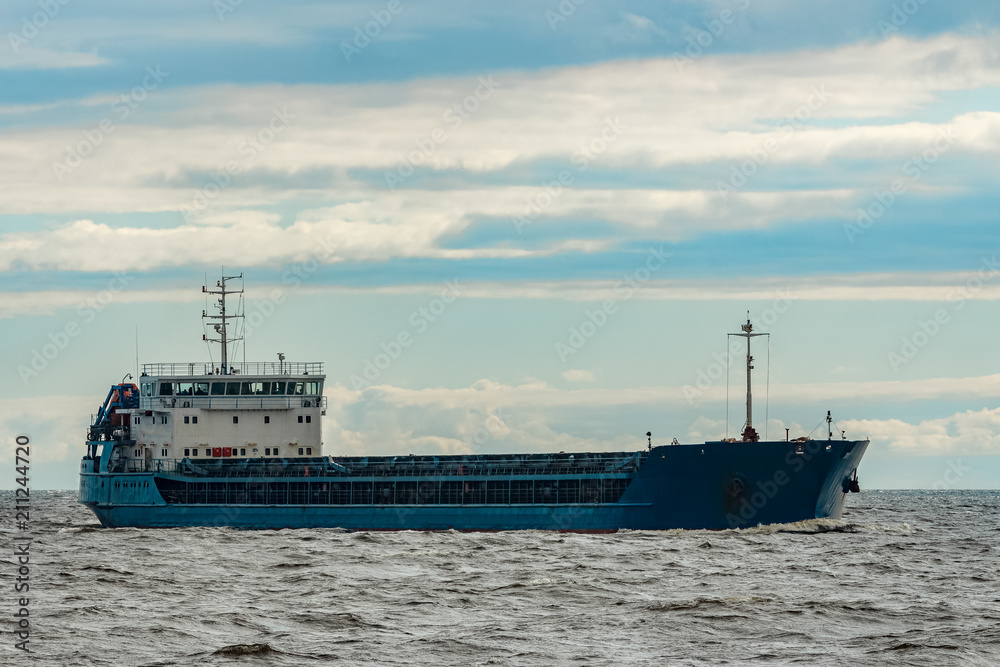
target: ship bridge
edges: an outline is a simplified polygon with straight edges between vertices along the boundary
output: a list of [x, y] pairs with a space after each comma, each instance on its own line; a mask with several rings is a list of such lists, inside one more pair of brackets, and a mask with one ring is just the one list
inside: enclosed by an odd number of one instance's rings
[[247, 362], [222, 365], [194, 362], [144, 364], [139, 379], [139, 406], [131, 411], [130, 426], [135, 445], [125, 452], [126, 458], [146, 460], [196, 458], [294, 458], [322, 456], [321, 417], [326, 414], [327, 401], [323, 394], [323, 364], [318, 362], [282, 362]]

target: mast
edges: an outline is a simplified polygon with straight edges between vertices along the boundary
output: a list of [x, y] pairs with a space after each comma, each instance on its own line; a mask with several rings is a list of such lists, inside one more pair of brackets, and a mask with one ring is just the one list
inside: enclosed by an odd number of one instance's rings
[[221, 346], [221, 374], [229, 374], [228, 353], [228, 343], [242, 340], [242, 336], [233, 338], [229, 337], [227, 328], [229, 319], [242, 318], [242, 314], [231, 315], [227, 314], [226, 297], [233, 294], [243, 294], [244, 290], [241, 285], [240, 290], [227, 289], [227, 280], [242, 280], [242, 273], [237, 276], [222, 276], [213, 290], [203, 285], [203, 293], [218, 295], [217, 305], [219, 309], [220, 315], [210, 315], [203, 311], [202, 318], [221, 320], [212, 326], [220, 337], [215, 339], [210, 339], [203, 335], [203, 339], [212, 342], [219, 342]]
[[746, 366], [747, 387], [746, 408], [746, 419], [742, 436], [744, 442], [755, 442], [759, 441], [759, 437], [756, 431], [753, 427], [752, 412], [752, 383], [753, 357], [751, 354], [750, 338], [760, 336], [769, 336], [769, 333], [753, 333], [753, 326], [749, 318], [749, 311], [748, 311], [746, 324], [741, 325], [741, 329], [743, 333], [731, 333], [730, 336], [746, 337], [747, 341]]

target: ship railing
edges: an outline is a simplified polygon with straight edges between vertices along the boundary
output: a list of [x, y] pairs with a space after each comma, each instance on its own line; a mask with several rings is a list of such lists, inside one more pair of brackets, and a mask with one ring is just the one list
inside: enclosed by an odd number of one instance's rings
[[177, 459], [164, 458], [152, 459], [124, 459], [114, 464], [111, 472], [152, 473], [178, 473], [201, 477], [271, 477], [294, 478], [327, 477], [467, 477], [610, 474], [635, 472], [641, 465], [644, 455], [622, 466], [623, 457], [602, 457], [572, 461], [567, 466], [565, 460], [532, 462], [536, 464], [509, 465], [504, 462], [471, 465], [461, 462], [436, 463], [430, 462], [414, 462], [403, 465], [380, 461], [363, 464], [342, 463], [328, 457], [321, 459], [245, 458]]
[[286, 409], [319, 407], [325, 411], [328, 406], [328, 400], [326, 396], [185, 396], [158, 397], [144, 397], [140, 399], [140, 410], [151, 410], [181, 408], [192, 408], [226, 410], [253, 409]]
[[143, 364], [142, 374], [152, 376], [191, 376], [226, 375], [323, 375], [323, 362], [275, 362], [240, 362], [229, 364], [228, 368], [224, 369], [218, 364], [199, 362], [175, 362]]

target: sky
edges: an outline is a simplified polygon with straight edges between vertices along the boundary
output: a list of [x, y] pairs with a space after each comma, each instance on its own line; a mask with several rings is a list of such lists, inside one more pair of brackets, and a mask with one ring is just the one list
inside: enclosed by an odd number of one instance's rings
[[337, 455], [641, 449], [650, 430], [654, 443], [697, 442], [739, 434], [745, 417], [745, 350], [727, 337], [749, 318], [771, 339], [754, 338], [754, 424], [769, 439], [824, 434], [827, 409], [846, 438], [872, 440], [859, 474], [863, 488], [1000, 488], [1000, 370], [996, 334], [999, 324], [1000, 4], [982, 1], [792, 0], [448, 2], [336, 2], [11, 0], [0, 7], [0, 448], [11, 467], [0, 487], [13, 486], [15, 436], [30, 436], [35, 488], [75, 488], [87, 427], [110, 387], [144, 363], [218, 360], [202, 339], [203, 286], [225, 273], [245, 275], [246, 337], [236, 358], [326, 363], [325, 453]]

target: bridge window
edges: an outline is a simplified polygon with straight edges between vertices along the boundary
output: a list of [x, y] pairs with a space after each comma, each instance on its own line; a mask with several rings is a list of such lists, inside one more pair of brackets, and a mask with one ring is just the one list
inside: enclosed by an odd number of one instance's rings
[[305, 391], [307, 395], [320, 395], [320, 387], [321, 383], [318, 381], [311, 381], [306, 383], [306, 387]]
[[222, 382], [212, 382], [211, 385], [211, 396], [221, 396], [225, 395], [226, 391], [226, 383]]
[[286, 391], [286, 382], [282, 381], [276, 381], [271, 383], [271, 395], [284, 395]]
[[296, 383], [288, 382], [288, 394], [293, 395], [299, 396], [304, 395], [304, 383], [300, 382], [294, 382]]
[[144, 397], [152, 396], [153, 392], [153, 383], [143, 383], [141, 386], [141, 395]]
[[193, 393], [193, 383], [187, 382], [177, 383], [177, 395], [187, 396], [191, 396]]
[[169, 396], [173, 395], [173, 387], [172, 383], [166, 382], [161, 382], [159, 396]]
[[240, 382], [228, 382], [226, 389], [226, 396], [240, 396]]
[[259, 382], [243, 382], [241, 385], [241, 395], [245, 396], [256, 395], [263, 395], [263, 383]]
[[209, 383], [205, 382], [194, 383], [194, 396], [207, 396], [209, 392]]

